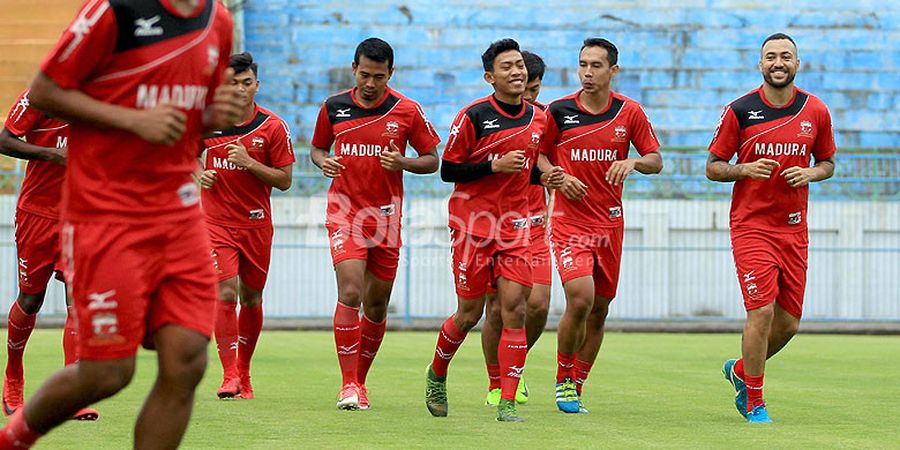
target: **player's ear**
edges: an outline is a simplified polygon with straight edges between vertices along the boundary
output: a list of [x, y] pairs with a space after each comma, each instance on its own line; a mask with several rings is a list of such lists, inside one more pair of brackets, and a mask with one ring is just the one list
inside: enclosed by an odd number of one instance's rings
[[619, 69], [619, 65], [617, 64], [616, 64], [612, 66], [610, 70], [611, 70], [611, 74], [614, 76], [618, 73]]
[[351, 63], [352, 72], [355, 74], [357, 70], [358, 66], [358, 65], [355, 61]]
[[488, 83], [492, 85], [495, 83], [495, 78], [493, 73], [491, 72], [485, 72], [484, 75], [484, 80]]

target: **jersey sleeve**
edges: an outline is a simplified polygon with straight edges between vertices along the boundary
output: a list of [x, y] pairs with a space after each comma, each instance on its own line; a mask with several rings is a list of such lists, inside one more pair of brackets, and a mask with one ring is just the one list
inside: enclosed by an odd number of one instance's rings
[[557, 143], [559, 139], [559, 129], [553, 115], [548, 112], [547, 115], [547, 121], [540, 145], [539, 152], [547, 156], [549, 160], [555, 164], [555, 157], [556, 159], [555, 151]]
[[233, 42], [233, 19], [225, 6], [220, 2], [216, 5], [217, 11], [216, 22], [214, 25], [219, 36], [218, 61], [214, 74], [211, 78], [207, 95], [206, 104], [207, 106], [213, 103], [216, 89], [222, 84], [225, 72], [229, 66], [231, 53]]
[[448, 138], [447, 144], [441, 160], [457, 163], [467, 162], [468, 159], [476, 140], [474, 127], [464, 109], [457, 116], [453, 122]]
[[323, 103], [317, 119], [313, 136], [310, 143], [313, 147], [329, 150], [332, 145], [335, 138], [332, 125], [330, 121], [327, 109], [327, 101]]
[[42, 116], [41, 112], [29, 106], [28, 93], [26, 89], [19, 97], [16, 102], [10, 110], [5, 123], [5, 127], [12, 134], [17, 137], [22, 137], [30, 131], [34, 129], [36, 125]]
[[832, 158], [836, 152], [836, 148], [830, 113], [827, 108], [823, 104], [819, 119], [818, 130], [812, 153], [816, 161]]
[[430, 151], [436, 147], [441, 141], [433, 126], [427, 118], [420, 105], [414, 104], [415, 113], [413, 115], [409, 138], [409, 142], [414, 149], [421, 155]]
[[269, 136], [270, 148], [269, 146], [270, 158], [273, 167], [283, 167], [292, 164], [295, 160], [291, 139], [291, 135], [288, 126], [283, 120], [279, 120], [277, 126], [272, 127], [271, 135]]
[[89, 0], [84, 3], [75, 19], [41, 64], [41, 71], [63, 89], [79, 89], [83, 83], [103, 61], [111, 56], [116, 44], [118, 31], [115, 15], [107, 0]]
[[713, 138], [709, 146], [709, 152], [721, 159], [729, 162], [739, 148], [740, 142], [740, 127], [736, 116], [730, 105], [725, 107], [722, 114]]
[[656, 151], [660, 148], [660, 144], [655, 134], [648, 116], [642, 106], [638, 105], [632, 117], [632, 122], [631, 126], [633, 130], [631, 141], [637, 151], [642, 156]]

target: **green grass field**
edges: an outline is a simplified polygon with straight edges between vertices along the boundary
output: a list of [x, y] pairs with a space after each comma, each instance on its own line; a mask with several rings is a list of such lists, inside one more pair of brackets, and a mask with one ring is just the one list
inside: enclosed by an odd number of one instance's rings
[[[767, 368], [766, 391], [769, 409], [776, 423], [768, 427], [749, 427], [734, 410], [731, 389], [720, 373], [721, 363], [738, 349], [739, 335], [645, 334], [610, 333], [583, 395], [590, 415], [565, 415], [556, 411], [553, 394], [555, 367], [555, 335], [547, 332], [529, 356], [526, 374], [533, 399], [519, 411], [528, 421], [521, 424], [497, 423], [493, 409], [482, 406], [487, 383], [478, 333], [471, 334], [451, 366], [449, 376], [450, 417], [431, 418], [423, 404], [424, 368], [431, 358], [436, 333], [389, 332], [368, 381], [372, 410], [364, 412], [339, 412], [334, 406], [340, 380], [331, 332], [264, 332], [254, 363], [255, 401], [218, 401], [214, 395], [222, 373], [212, 348], [208, 373], [199, 388], [192, 424], [183, 442], [183, 448], [240, 449], [325, 448], [351, 447], [377, 448], [897, 448], [900, 444], [898, 417], [900, 398], [900, 337], [799, 335]], [[42, 440], [37, 448], [130, 448], [133, 422], [155, 373], [154, 353], [142, 352], [134, 382], [118, 396], [97, 405], [103, 417], [96, 423], [69, 422]], [[60, 330], [37, 330], [26, 353], [27, 397], [45, 376], [61, 364]]]

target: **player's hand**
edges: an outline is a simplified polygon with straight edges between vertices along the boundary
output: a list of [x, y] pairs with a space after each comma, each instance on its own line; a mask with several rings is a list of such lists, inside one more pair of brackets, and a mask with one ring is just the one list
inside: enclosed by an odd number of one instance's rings
[[49, 151], [47, 160], [60, 165], [65, 166], [67, 161], [67, 147], [60, 148], [53, 148]]
[[500, 158], [492, 160], [491, 165], [492, 172], [497, 173], [514, 173], [522, 171], [524, 169], [526, 160], [525, 151], [521, 150], [514, 150], [505, 154]]
[[138, 116], [132, 129], [134, 133], [144, 140], [153, 144], [157, 144], [169, 146], [173, 145], [180, 139], [186, 130], [187, 117], [185, 113], [174, 106], [169, 104], [158, 104], [151, 109], [138, 111]]
[[342, 156], [331, 156], [326, 158], [325, 158], [321, 168], [324, 175], [329, 178], [335, 178], [341, 176], [341, 171], [347, 168], [340, 163]]
[[541, 178], [541, 184], [546, 187], [552, 189], [557, 189], [562, 187], [564, 182], [566, 178], [566, 175], [562, 168], [558, 166], [553, 166], [551, 170], [547, 172], [542, 173]]
[[235, 142], [226, 146], [225, 149], [228, 152], [227, 161], [243, 169], [248, 169], [258, 162], [249, 155], [246, 148], [238, 141]]
[[243, 106], [241, 103], [240, 86], [232, 83], [234, 75], [234, 69], [228, 68], [225, 72], [222, 84], [218, 86], [214, 92], [213, 101], [207, 109], [207, 115], [205, 118], [205, 124], [209, 129], [218, 130], [230, 128], [240, 121], [243, 111]]
[[398, 146], [394, 142], [394, 140], [390, 140], [389, 146], [391, 150], [387, 151], [383, 151], [380, 156], [380, 161], [381, 165], [385, 170], [392, 171], [399, 171], [404, 169], [404, 165], [403, 162], [404, 158], [400, 151]]
[[566, 174], [565, 179], [560, 189], [560, 190], [567, 199], [572, 200], [581, 200], [587, 193], [587, 185], [585, 184], [576, 177]]
[[812, 181], [812, 177], [811, 168], [804, 168], [797, 166], [793, 166], [784, 170], [781, 174], [790, 186], [796, 188], [806, 186]]
[[200, 184], [201, 188], [206, 189], [211, 189], [215, 183], [217, 179], [217, 172], [214, 170], [204, 170], [201, 175], [199, 179]]
[[781, 164], [776, 161], [764, 158], [758, 160], [751, 163], [746, 163], [742, 165], [742, 172], [745, 177], [756, 179], [766, 179], [770, 178], [773, 171]]
[[629, 158], [624, 160], [619, 160], [612, 163], [606, 174], [606, 181], [615, 186], [623, 183], [629, 174], [633, 172], [636, 161], [633, 159]]

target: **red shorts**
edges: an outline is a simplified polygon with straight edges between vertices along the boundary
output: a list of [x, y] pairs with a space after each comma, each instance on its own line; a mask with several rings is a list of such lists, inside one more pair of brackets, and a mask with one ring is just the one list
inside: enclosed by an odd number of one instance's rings
[[592, 227], [587, 225], [564, 223], [558, 220], [551, 225], [551, 246], [556, 262], [557, 270], [563, 284], [574, 279], [589, 276], [593, 278], [595, 294], [601, 297], [611, 299], [615, 298], [619, 277], [624, 229], [623, 227], [609, 228]]
[[79, 354], [83, 360], [109, 360], [133, 356], [142, 342], [146, 348], [153, 348], [152, 336], [162, 326], [173, 324], [193, 330], [207, 337], [211, 336], [215, 319], [216, 279], [210, 254], [210, 245], [205, 222], [199, 214], [195, 218], [169, 223], [129, 224], [83, 223], [66, 223], [62, 230], [62, 247], [66, 279], [78, 314]]
[[532, 256], [533, 280], [533, 284], [552, 285], [552, 261], [546, 228], [540, 225], [531, 227], [530, 244], [530, 248]]
[[212, 255], [220, 282], [236, 276], [240, 276], [240, 282], [258, 291], [262, 291], [265, 286], [270, 262], [273, 233], [272, 225], [258, 228], [237, 228], [227, 227], [207, 222], [212, 249]]
[[478, 299], [484, 297], [491, 286], [496, 287], [497, 278], [501, 277], [528, 287], [532, 287], [531, 251], [527, 241], [502, 242], [497, 240], [475, 236], [451, 229], [452, 265], [457, 295], [465, 299]]
[[776, 302], [786, 311], [797, 318], [801, 317], [805, 290], [808, 261], [808, 232], [790, 233], [776, 233], [753, 230], [740, 230], [731, 232], [732, 247], [738, 279], [744, 298], [745, 309], [749, 311]]
[[54, 272], [63, 270], [59, 264], [60, 258], [59, 234], [60, 224], [59, 220], [48, 218], [17, 209], [15, 219], [15, 238], [17, 250], [17, 264], [19, 287], [19, 292], [27, 294], [38, 294], [45, 291], [48, 283]]
[[349, 259], [357, 259], [366, 261], [366, 270], [378, 278], [387, 281], [392, 281], [396, 278], [396, 274], [399, 264], [401, 240], [399, 223], [383, 225], [364, 226], [358, 225], [344, 225], [326, 221], [326, 228], [328, 232], [332, 258], [334, 265]]

